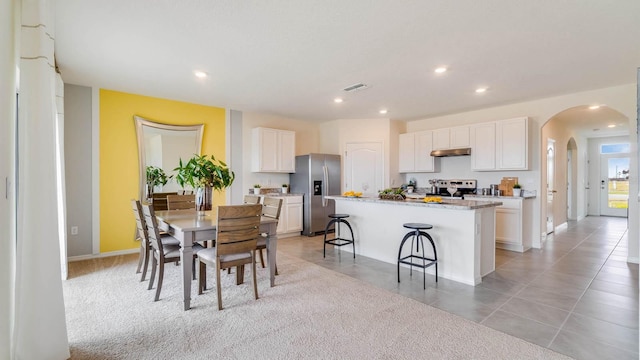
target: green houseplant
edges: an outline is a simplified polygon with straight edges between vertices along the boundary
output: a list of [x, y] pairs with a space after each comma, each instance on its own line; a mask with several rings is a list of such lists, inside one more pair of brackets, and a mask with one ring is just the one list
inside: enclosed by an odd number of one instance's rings
[[195, 155], [185, 163], [180, 159], [178, 167], [173, 170], [176, 171], [176, 181], [183, 189], [187, 184], [196, 190], [196, 208], [200, 211], [212, 209], [212, 190], [220, 191], [230, 186], [233, 182], [235, 178], [235, 173], [228, 168], [226, 163], [220, 160], [216, 160], [214, 156], [200, 155]]
[[155, 186], [162, 186], [166, 185], [168, 181], [173, 177], [171, 176], [167, 176], [163, 169], [155, 166], [146, 166], [146, 178], [147, 190], [148, 198], [152, 198]]
[[516, 197], [520, 197], [521, 195], [521, 185], [517, 183], [516, 182], [513, 186], [513, 196]]
[[254, 194], [260, 194], [261, 185], [259, 184], [254, 184]]
[[284, 194], [288, 193], [288, 184], [282, 184], [282, 193]]

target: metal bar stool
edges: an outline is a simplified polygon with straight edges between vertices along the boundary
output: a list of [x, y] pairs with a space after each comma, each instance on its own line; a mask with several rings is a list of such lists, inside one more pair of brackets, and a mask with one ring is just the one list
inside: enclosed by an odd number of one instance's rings
[[[331, 218], [325, 229], [323, 249], [323, 257], [326, 257], [326, 244], [330, 244], [341, 247], [345, 245], [352, 244], [353, 248], [353, 257], [355, 260], [355, 242], [352, 228], [349, 222], [344, 219], [350, 216], [347, 214], [329, 214], [328, 217]], [[346, 224], [350, 231], [351, 235], [351, 239], [347, 239], [341, 238], [340, 233], [340, 223]], [[333, 239], [327, 239], [327, 234], [329, 229], [332, 224], [337, 224], [335, 225], [336, 233], [336, 237]]]
[[[423, 269], [423, 286], [426, 290], [426, 268], [435, 265], [435, 281], [438, 282], [438, 273], [436, 248], [432, 237], [426, 232], [422, 230], [432, 229], [434, 227], [430, 224], [418, 223], [404, 223], [403, 227], [414, 230], [407, 233], [404, 237], [399, 248], [397, 265], [398, 283], [400, 283], [400, 263], [410, 265], [410, 276], [412, 276], [412, 268], [415, 266]], [[423, 237], [427, 238], [431, 244], [433, 251], [433, 258], [429, 258], [425, 256], [425, 251]], [[410, 253], [409, 255], [403, 257], [402, 254], [403, 247], [405, 243], [410, 238], [412, 238], [411, 242]], [[415, 241], [416, 247], [416, 254], [413, 253], [413, 247]], [[422, 254], [420, 256], [420, 249], [422, 250]]]

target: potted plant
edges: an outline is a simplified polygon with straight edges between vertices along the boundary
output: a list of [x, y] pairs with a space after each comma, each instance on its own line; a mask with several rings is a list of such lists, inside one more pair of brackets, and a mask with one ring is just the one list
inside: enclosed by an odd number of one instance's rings
[[254, 194], [260, 194], [260, 190], [261, 186], [260, 184], [254, 184]]
[[521, 185], [517, 183], [513, 185], [513, 196], [516, 197], [520, 197], [521, 195]]
[[163, 169], [155, 166], [146, 166], [146, 174], [147, 194], [148, 198], [152, 199], [155, 186], [162, 186], [166, 185], [169, 180], [173, 176], [167, 176]]
[[233, 182], [235, 178], [235, 173], [229, 170], [226, 163], [220, 160], [216, 160], [214, 156], [200, 155], [195, 155], [185, 163], [180, 159], [178, 167], [173, 170], [176, 171], [176, 181], [183, 189], [187, 184], [196, 190], [196, 208], [200, 211], [212, 209], [212, 190], [220, 191], [230, 186]]
[[283, 194], [287, 194], [288, 192], [288, 184], [282, 184], [282, 192]]

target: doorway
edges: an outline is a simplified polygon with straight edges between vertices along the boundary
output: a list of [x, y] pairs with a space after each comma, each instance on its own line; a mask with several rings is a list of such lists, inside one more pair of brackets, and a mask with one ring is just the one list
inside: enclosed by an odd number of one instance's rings
[[629, 188], [629, 175], [630, 159], [628, 154], [608, 154], [602, 153], [600, 161], [601, 168], [600, 171], [600, 214], [603, 216], [609, 216], [628, 217]]
[[554, 184], [555, 182], [555, 140], [548, 137], [547, 142], [547, 164], [546, 195], [547, 199], [546, 204], [546, 233], [549, 234], [554, 232], [554, 196], [556, 192]]
[[351, 190], [361, 192], [365, 195], [371, 196], [376, 195], [378, 191], [384, 189], [383, 152], [383, 146], [381, 142], [360, 142], [356, 143], [346, 143], [345, 149], [344, 178], [344, 191]]
[[577, 177], [578, 173], [577, 166], [577, 146], [576, 141], [572, 138], [570, 138], [567, 144], [567, 167], [566, 171], [567, 177], [567, 197], [566, 201], [567, 205], [567, 220], [578, 220], [577, 209]]

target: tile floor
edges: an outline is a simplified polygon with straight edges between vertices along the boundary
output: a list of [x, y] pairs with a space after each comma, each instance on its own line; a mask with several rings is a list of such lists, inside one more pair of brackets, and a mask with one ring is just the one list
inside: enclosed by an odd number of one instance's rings
[[405, 296], [578, 359], [639, 359], [638, 265], [627, 263], [627, 220], [623, 218], [601, 217], [588, 217], [578, 222], [570, 222], [567, 227], [555, 233], [545, 244], [544, 249], [533, 249], [524, 253], [496, 250], [496, 271], [484, 277], [482, 283], [475, 287], [440, 278], [437, 284], [431, 276], [427, 276], [427, 289], [423, 290], [421, 273], [410, 278], [407, 269], [402, 269], [402, 283], [397, 283], [395, 264], [390, 264], [360, 256], [354, 260], [350, 253], [327, 249], [326, 260], [322, 254], [322, 236], [285, 238], [279, 241], [278, 250], [367, 282], [373, 285]]

